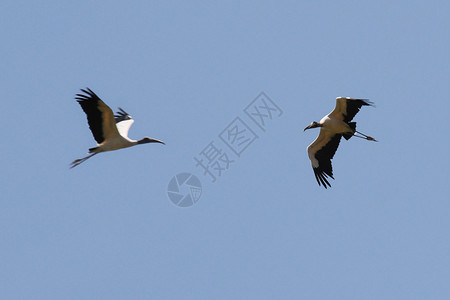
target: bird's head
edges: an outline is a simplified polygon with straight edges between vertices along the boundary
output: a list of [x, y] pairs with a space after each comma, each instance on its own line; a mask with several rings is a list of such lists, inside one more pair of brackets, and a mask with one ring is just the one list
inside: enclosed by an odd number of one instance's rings
[[166, 144], [164, 142], [159, 140], [148, 137], [145, 137], [137, 141], [137, 144], [156, 143]]
[[314, 128], [321, 127], [321, 126], [318, 122], [314, 121], [306, 127], [305, 126], [304, 131], [308, 129]]

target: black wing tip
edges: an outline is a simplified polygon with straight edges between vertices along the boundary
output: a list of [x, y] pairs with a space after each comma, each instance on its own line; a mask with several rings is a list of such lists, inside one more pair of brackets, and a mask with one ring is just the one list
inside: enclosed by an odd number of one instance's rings
[[374, 102], [373, 102], [366, 98], [361, 98], [343, 97], [337, 97], [340, 98], [344, 98], [348, 101], [356, 101], [362, 106], [375, 106]]
[[362, 98], [357, 98], [353, 100], [361, 101], [360, 102], [361, 106], [371, 106], [375, 107], [375, 106], [374, 102], [373, 102], [368, 99]]
[[333, 175], [329, 173], [322, 170], [320, 170], [317, 168], [313, 168], [316, 180], [319, 185], [319, 186], [323, 186], [326, 190], [328, 185], [329, 188], [331, 185], [328, 180], [328, 176], [334, 180], [334, 179]]
[[115, 113], [118, 115], [116, 116], [129, 116], [129, 114], [120, 107], [118, 107], [119, 111]]
[[86, 87], [85, 89], [79, 89], [83, 92], [89, 94], [94, 94], [95, 96], [95, 94], [90, 88]]
[[88, 88], [84, 89], [79, 89], [85, 94], [80, 93], [76, 94], [76, 95], [75, 99], [83, 101], [84, 100], [86, 100], [91, 99], [97, 97], [98, 99], [98, 96]]
[[77, 94], [77, 96], [86, 96], [85, 94], [92, 95], [90, 94], [95, 94], [90, 89], [86, 87], [85, 89], [80, 89], [84, 94]]
[[115, 117], [119, 117], [128, 116], [130, 115], [120, 107], [117, 108], [120, 109], [116, 112]]
[[368, 99], [358, 99], [360, 100], [364, 103], [362, 104], [366, 106], [371, 106], [375, 107], [375, 106], [374, 102], [373, 102]]
[[125, 120], [129, 120], [133, 118], [125, 111], [122, 108], [118, 107], [119, 110], [114, 116], [116, 123], [118, 123]]
[[85, 89], [79, 89], [85, 94], [80, 93], [76, 94], [75, 100], [76, 98], [78, 101], [78, 102], [87, 100], [92, 99], [99, 99], [99, 98], [91, 89], [86, 87]]

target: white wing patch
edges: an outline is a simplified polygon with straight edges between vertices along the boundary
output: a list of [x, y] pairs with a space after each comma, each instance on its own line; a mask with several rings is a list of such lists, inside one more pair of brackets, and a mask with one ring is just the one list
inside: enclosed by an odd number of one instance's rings
[[133, 118], [128, 120], [124, 120], [117, 123], [116, 124], [117, 130], [118, 128], [119, 134], [123, 137], [128, 138], [128, 132], [131, 126], [134, 122]]

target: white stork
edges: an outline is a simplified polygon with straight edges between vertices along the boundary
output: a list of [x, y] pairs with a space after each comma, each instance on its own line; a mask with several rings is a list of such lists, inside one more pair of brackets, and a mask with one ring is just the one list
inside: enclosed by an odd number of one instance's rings
[[356, 131], [356, 122], [350, 122], [359, 111], [362, 106], [373, 106], [373, 103], [365, 99], [357, 99], [346, 97], [338, 97], [336, 100], [336, 105], [333, 111], [318, 122], [314, 121], [303, 130], [320, 127], [320, 131], [319, 135], [313, 143], [308, 146], [307, 151], [314, 171], [315, 177], [319, 185], [322, 185], [326, 188], [331, 186], [327, 179], [328, 175], [334, 180], [331, 161], [337, 149], [342, 136], [347, 140], [354, 136], [371, 141], [376, 141], [375, 139], [360, 132]]
[[71, 164], [71, 168], [72, 168], [80, 164], [89, 158], [101, 152], [116, 150], [129, 147], [140, 144], [151, 143], [158, 143], [165, 144], [162, 141], [146, 137], [139, 140], [133, 140], [128, 137], [128, 132], [134, 121], [131, 116], [119, 107], [119, 112], [115, 116], [112, 110], [93, 92], [88, 87], [87, 90], [82, 89], [80, 90], [86, 94], [77, 94], [75, 98], [80, 105], [87, 116], [89, 127], [94, 137], [98, 144], [97, 147], [91, 148], [89, 150], [90, 155], [86, 156], [86, 157], [74, 160]]

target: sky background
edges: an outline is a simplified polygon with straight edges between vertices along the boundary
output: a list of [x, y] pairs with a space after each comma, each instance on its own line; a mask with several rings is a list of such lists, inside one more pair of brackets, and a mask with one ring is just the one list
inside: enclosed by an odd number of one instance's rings
[[[2, 117], [0, 180], [0, 299], [447, 299], [450, 292], [450, 211], [448, 175], [450, 91], [450, 3], [446, 1], [84, 1], [3, 1], [0, 5], [0, 86]], [[342, 142], [333, 161], [335, 180], [327, 191], [317, 185], [305, 148], [316, 138], [318, 130], [302, 131], [313, 120], [318, 121], [334, 108], [336, 96], [369, 98], [377, 107], [364, 107], [355, 118], [359, 130], [378, 139], [378, 144], [355, 138]], [[73, 98], [85, 86], [97, 93], [114, 111], [120, 105], [136, 119], [129, 135], [134, 139], [149, 136], [166, 141], [166, 145], [150, 144], [98, 155], [71, 170], [68, 164], [96, 145], [89, 130], [84, 113]], [[167, 186], [173, 175], [187, 171], [198, 177], [203, 187], [201, 198], [193, 207], [179, 208], [168, 199]], [[214, 183], [195, 165], [194, 158], [212, 141], [237, 160]], [[259, 136], [237, 159], [220, 140], [219, 135], [238, 115]], [[243, 109], [263, 91], [284, 113], [269, 122], [265, 133], [247, 118]]]

